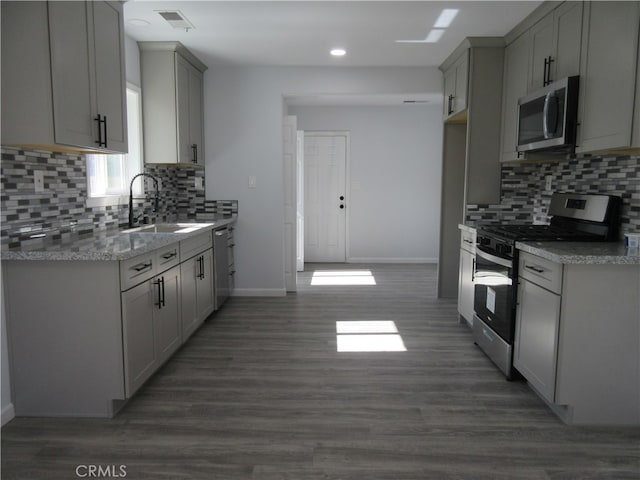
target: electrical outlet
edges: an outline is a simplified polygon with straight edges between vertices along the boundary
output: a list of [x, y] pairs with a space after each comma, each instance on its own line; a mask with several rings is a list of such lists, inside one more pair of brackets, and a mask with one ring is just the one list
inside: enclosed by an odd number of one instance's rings
[[257, 185], [257, 180], [256, 176], [252, 176], [254, 175], [248, 177], [248, 188], [253, 189], [255, 189]]
[[34, 170], [34, 189], [36, 193], [41, 193], [45, 191], [44, 180], [44, 172], [40, 170], [36, 170], [35, 172]]
[[194, 181], [196, 190], [201, 190], [204, 188], [203, 185], [203, 178], [199, 177], [195, 177]]
[[552, 182], [553, 178], [552, 175], [548, 175], [546, 176], [545, 177], [545, 190], [547, 191], [551, 191], [552, 189]]

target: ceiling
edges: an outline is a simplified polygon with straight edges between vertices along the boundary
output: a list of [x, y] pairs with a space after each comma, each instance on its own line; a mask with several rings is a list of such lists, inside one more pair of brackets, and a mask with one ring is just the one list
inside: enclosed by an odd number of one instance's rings
[[[125, 30], [129, 36], [138, 41], [180, 41], [210, 67], [221, 64], [279, 66], [439, 66], [466, 36], [503, 36], [539, 5], [540, 1], [383, 1], [200, 1], [166, 0], [162, 1], [130, 0], [124, 4]], [[437, 43], [397, 43], [396, 40], [424, 40], [444, 8], [460, 10]], [[194, 27], [188, 31], [173, 28], [156, 11], [179, 10]], [[337, 46], [348, 50], [344, 57], [331, 57], [329, 50]]]

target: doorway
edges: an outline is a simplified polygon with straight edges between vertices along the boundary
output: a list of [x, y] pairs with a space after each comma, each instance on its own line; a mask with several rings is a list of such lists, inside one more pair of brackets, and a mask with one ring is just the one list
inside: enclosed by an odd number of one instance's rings
[[304, 228], [302, 232], [304, 236], [304, 262], [329, 262], [344, 263], [348, 259], [348, 199], [347, 195], [349, 147], [349, 132], [305, 132], [304, 139]]

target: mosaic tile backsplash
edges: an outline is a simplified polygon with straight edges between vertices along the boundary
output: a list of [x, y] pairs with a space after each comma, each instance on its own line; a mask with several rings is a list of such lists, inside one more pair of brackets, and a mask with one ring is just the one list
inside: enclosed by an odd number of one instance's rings
[[[86, 207], [87, 191], [86, 164], [84, 156], [57, 152], [27, 151], [10, 147], [1, 147], [2, 161], [0, 166], [1, 188], [0, 201], [1, 211], [0, 240], [2, 245], [17, 246], [29, 241], [30, 237], [41, 232], [52, 238], [61, 238], [70, 232], [87, 233], [126, 226], [128, 219], [128, 205], [92, 207]], [[148, 221], [171, 221], [177, 218], [184, 218], [205, 220], [216, 214], [238, 214], [238, 201], [205, 200], [205, 190], [195, 189], [195, 176], [201, 177], [204, 186], [204, 169], [193, 167], [175, 167], [159, 165], [145, 165], [145, 172], [160, 178], [162, 187], [158, 215], [152, 212], [153, 193], [135, 203], [136, 214], [144, 213]], [[45, 193], [34, 192], [33, 174], [37, 169], [44, 172]]]
[[[640, 232], [640, 157], [629, 156], [594, 157], [586, 155], [554, 163], [515, 164], [505, 164], [502, 168], [502, 186], [501, 203], [497, 205], [467, 205], [466, 223], [472, 225], [483, 223], [531, 223], [548, 224], [550, 219], [547, 215], [551, 194], [555, 191], [615, 195], [622, 197], [621, 222], [620, 235], [631, 232]], [[546, 176], [551, 176], [551, 191], [545, 191]]]

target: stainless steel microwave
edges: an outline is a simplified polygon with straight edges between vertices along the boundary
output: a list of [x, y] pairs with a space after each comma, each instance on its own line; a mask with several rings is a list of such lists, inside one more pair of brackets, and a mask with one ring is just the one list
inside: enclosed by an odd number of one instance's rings
[[517, 152], [531, 152], [541, 150], [549, 151], [554, 150], [561, 152], [574, 153], [576, 141], [578, 95], [579, 76], [573, 76], [556, 81], [537, 91], [520, 98], [518, 104]]

